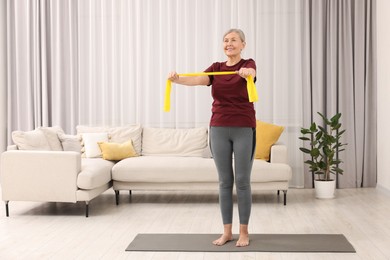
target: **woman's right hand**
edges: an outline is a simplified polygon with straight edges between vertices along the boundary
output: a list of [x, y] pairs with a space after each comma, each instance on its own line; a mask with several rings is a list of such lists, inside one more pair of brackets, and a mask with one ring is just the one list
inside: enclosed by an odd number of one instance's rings
[[171, 80], [169, 81], [174, 82], [179, 79], [179, 74], [178, 76], [177, 72], [173, 71], [169, 73], [168, 76], [168, 80]]
[[191, 77], [187, 76], [180, 77], [175, 71], [173, 71], [169, 73], [167, 79], [174, 83], [189, 86], [204, 85], [208, 85], [210, 81], [209, 77], [207, 76], [201, 75], [203, 76], [195, 76]]

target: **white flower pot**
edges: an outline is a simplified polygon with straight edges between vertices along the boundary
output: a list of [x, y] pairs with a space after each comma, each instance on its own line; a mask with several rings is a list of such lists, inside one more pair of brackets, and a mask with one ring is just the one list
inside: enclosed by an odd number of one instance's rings
[[331, 199], [335, 197], [335, 192], [336, 182], [335, 180], [327, 181], [323, 181], [315, 180], [315, 188], [316, 198], [321, 199]]

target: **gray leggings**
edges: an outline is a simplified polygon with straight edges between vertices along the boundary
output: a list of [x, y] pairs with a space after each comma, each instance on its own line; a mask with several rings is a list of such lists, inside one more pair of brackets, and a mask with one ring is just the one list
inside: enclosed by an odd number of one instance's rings
[[[210, 146], [217, 169], [219, 177], [219, 201], [223, 220], [223, 224], [231, 224], [233, 216], [233, 187], [235, 178], [239, 216], [240, 224], [248, 225], [251, 210], [252, 198], [251, 191], [250, 178], [253, 162], [253, 157], [255, 149], [256, 139], [255, 129], [248, 127], [210, 127]], [[234, 153], [234, 174], [233, 171], [233, 161], [232, 156]]]

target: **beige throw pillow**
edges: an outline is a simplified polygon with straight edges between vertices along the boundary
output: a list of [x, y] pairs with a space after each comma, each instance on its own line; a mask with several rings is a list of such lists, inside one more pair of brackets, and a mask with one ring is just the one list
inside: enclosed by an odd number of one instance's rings
[[62, 151], [63, 149], [61, 142], [58, 137], [58, 134], [64, 134], [64, 132], [62, 128], [58, 126], [54, 126], [52, 127], [39, 127], [38, 129], [43, 132], [47, 140], [52, 151]]
[[39, 130], [40, 129], [36, 129], [32, 131], [13, 131], [12, 134], [12, 139], [15, 145], [17, 145], [18, 149], [21, 150], [45, 150], [50, 152], [51, 148], [49, 144], [43, 131]]
[[61, 142], [62, 148], [63, 146], [63, 151], [74, 151], [80, 153], [81, 153], [81, 141], [78, 135], [67, 135], [62, 133], [58, 133], [58, 137]]
[[18, 149], [23, 150], [42, 150], [61, 151], [63, 150], [61, 142], [58, 137], [58, 134], [63, 134], [64, 132], [61, 127], [57, 126], [51, 127], [39, 127], [32, 131], [13, 131], [12, 135], [12, 139], [15, 145], [17, 145]]

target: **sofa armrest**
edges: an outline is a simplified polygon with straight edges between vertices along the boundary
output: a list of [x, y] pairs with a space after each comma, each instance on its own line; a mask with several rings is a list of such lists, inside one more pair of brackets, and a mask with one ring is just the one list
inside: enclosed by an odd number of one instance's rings
[[11, 200], [28, 201], [76, 202], [77, 181], [77, 177], [81, 169], [81, 153], [64, 151], [36, 151], [14, 150], [12, 151], [6, 151], [1, 154], [0, 177], [3, 199], [5, 201]]
[[282, 163], [287, 164], [288, 162], [287, 152], [287, 148], [285, 145], [281, 144], [276, 144], [271, 147], [270, 163]]

